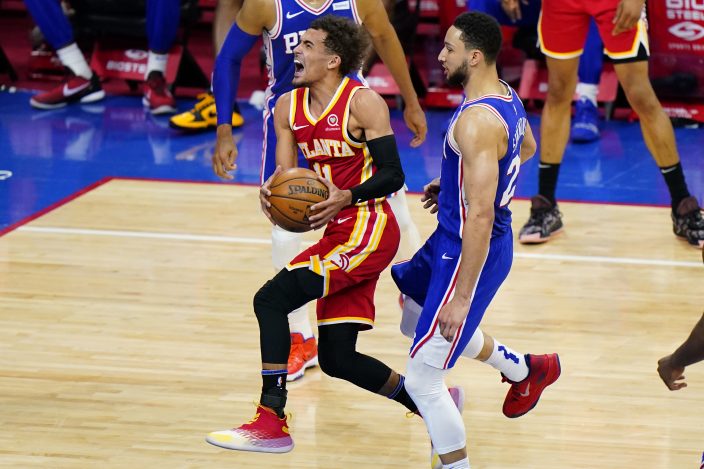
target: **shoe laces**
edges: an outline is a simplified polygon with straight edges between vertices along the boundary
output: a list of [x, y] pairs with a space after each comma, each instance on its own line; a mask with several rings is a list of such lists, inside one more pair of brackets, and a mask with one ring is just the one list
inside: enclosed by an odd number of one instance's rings
[[199, 101], [194, 105], [194, 111], [199, 112], [210, 106], [214, 104], [214, 99], [211, 93], [202, 93], [196, 96]]

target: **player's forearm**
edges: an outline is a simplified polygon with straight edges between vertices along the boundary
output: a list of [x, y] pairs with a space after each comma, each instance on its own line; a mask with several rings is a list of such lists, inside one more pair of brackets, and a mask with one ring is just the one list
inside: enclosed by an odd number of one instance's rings
[[488, 254], [493, 223], [493, 214], [487, 211], [476, 213], [470, 209], [463, 231], [462, 244], [462, 258], [460, 263], [454, 297], [458, 300], [466, 303], [469, 308], [473, 292]]
[[693, 329], [689, 337], [672, 355], [672, 364], [676, 367], [685, 367], [697, 362], [704, 360], [704, 315], [703, 315]]
[[405, 181], [405, 177], [400, 160], [394, 135], [387, 135], [382, 137], [376, 138], [368, 141], [367, 146], [370, 153], [376, 169], [375, 173], [363, 183], [350, 189], [351, 203], [357, 203], [382, 197], [401, 189]]
[[375, 49], [384, 63], [388, 68], [399, 88], [407, 107], [420, 107], [419, 101], [411, 80], [403, 49], [393, 29], [389, 32], [376, 37], [372, 37], [372, 41]]
[[218, 125], [231, 123], [231, 116], [237, 95], [240, 76], [240, 68], [242, 60], [253, 46], [258, 37], [248, 34], [240, 29], [235, 22], [228, 33], [220, 51], [216, 58], [213, 73], [212, 84], [216, 107]]

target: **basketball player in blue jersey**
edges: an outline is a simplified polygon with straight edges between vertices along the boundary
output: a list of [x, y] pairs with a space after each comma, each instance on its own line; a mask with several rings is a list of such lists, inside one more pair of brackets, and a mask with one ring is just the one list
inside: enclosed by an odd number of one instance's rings
[[[232, 179], [228, 172], [234, 170], [238, 153], [233, 141], [229, 117], [237, 93], [241, 61], [259, 37], [263, 36], [269, 70], [269, 82], [264, 113], [264, 138], [262, 154], [261, 181], [266, 181], [275, 169], [275, 135], [273, 124], [273, 111], [279, 97], [293, 88], [292, 82], [294, 74], [293, 50], [298, 44], [301, 36], [314, 19], [330, 14], [348, 18], [364, 26], [371, 37], [375, 49], [388, 68], [399, 86], [406, 105], [403, 117], [414, 136], [410, 145], [415, 148], [424, 141], [427, 129], [426, 121], [413, 87], [402, 47], [380, 0], [245, 0], [215, 62], [213, 84], [218, 120], [217, 139], [213, 160], [215, 174], [226, 179]], [[306, 368], [317, 364], [316, 344], [308, 317], [307, 308], [304, 306], [289, 314], [292, 344], [287, 379], [294, 380], [302, 377]], [[301, 235], [274, 226], [272, 233], [272, 256], [274, 268], [278, 273], [300, 250]], [[404, 195], [401, 191], [398, 196], [389, 199], [391, 205], [404, 237], [414, 233], [417, 240], [415, 248], [421, 243], [410, 217]]]
[[[68, 71], [66, 78], [60, 85], [48, 91], [34, 95], [30, 100], [31, 106], [38, 109], [54, 109], [63, 107], [71, 103], [89, 103], [103, 99], [105, 95], [98, 76], [92, 71], [74, 39], [72, 27], [63, 12], [59, 0], [25, 0], [25, 5], [47, 41], [56, 51], [61, 62]], [[146, 71], [143, 104], [154, 115], [176, 112], [175, 100], [168, 88], [164, 78], [169, 50], [173, 44], [178, 30], [180, 17], [179, 0], [148, 0], [146, 5], [147, 33], [149, 51]]]
[[510, 203], [521, 163], [534, 155], [536, 145], [523, 106], [515, 91], [498, 78], [495, 61], [502, 43], [500, 27], [494, 18], [482, 13], [461, 13], [448, 31], [439, 58], [449, 82], [463, 86], [466, 98], [453, 115], [445, 139], [440, 179], [426, 186], [426, 207], [438, 212], [438, 227], [425, 244], [409, 261], [395, 265], [391, 274], [402, 293], [422, 307], [409, 356], [405, 386], [424, 419], [433, 444], [445, 468], [469, 468], [463, 419], [447, 392], [444, 378], [463, 351], [497, 368], [511, 385], [503, 406], [506, 417], [518, 417], [533, 409], [546, 386], [556, 381], [561, 372], [558, 355], [522, 355], [479, 331], [478, 326], [490, 302], [509, 273], [513, 254]]

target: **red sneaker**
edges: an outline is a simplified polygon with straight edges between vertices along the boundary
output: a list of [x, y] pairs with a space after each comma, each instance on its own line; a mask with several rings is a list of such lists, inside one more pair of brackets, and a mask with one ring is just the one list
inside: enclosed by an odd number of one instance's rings
[[176, 112], [176, 103], [174, 98], [167, 86], [164, 76], [158, 72], [151, 72], [145, 84], [144, 89], [143, 105], [148, 108], [151, 113], [156, 115]]
[[271, 453], [283, 453], [291, 451], [295, 445], [290, 435], [287, 421], [288, 415], [281, 419], [270, 409], [259, 405], [255, 415], [251, 421], [239, 427], [228, 430], [217, 431], [209, 433], [205, 440], [210, 444], [227, 449]]
[[30, 99], [30, 105], [35, 108], [42, 109], [54, 109], [63, 107], [72, 102], [91, 103], [105, 98], [105, 93], [101, 86], [98, 76], [94, 73], [90, 79], [88, 79], [78, 76], [69, 71], [66, 79], [58, 86], [46, 92], [35, 95]]
[[561, 368], [558, 354], [536, 355], [527, 354], [526, 359], [529, 370], [528, 376], [522, 381], [515, 383], [509, 380], [504, 375], [501, 382], [507, 382], [511, 383], [511, 387], [508, 392], [503, 405], [503, 412], [506, 417], [511, 418], [519, 417], [525, 414], [534, 408], [545, 388], [555, 382], [559, 377], [561, 372]]
[[314, 337], [304, 340], [302, 333], [291, 333], [291, 347], [287, 367], [288, 368], [287, 381], [293, 381], [302, 378], [307, 368], [318, 366], [318, 357], [316, 341]]

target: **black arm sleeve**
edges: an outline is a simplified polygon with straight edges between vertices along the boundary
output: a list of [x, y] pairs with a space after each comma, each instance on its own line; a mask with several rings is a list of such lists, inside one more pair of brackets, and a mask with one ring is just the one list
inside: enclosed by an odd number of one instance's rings
[[366, 143], [371, 155], [376, 171], [369, 179], [361, 184], [350, 189], [352, 196], [352, 202], [353, 204], [385, 196], [402, 189], [405, 179], [394, 135], [389, 135], [370, 140]]

